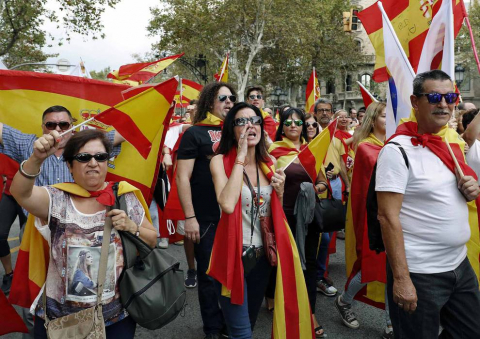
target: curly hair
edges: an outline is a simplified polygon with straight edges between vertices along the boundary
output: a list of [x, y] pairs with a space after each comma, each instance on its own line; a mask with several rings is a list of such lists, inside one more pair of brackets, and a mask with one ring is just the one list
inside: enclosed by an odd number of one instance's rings
[[193, 124], [197, 124], [206, 118], [208, 112], [211, 112], [213, 108], [215, 100], [217, 97], [219, 91], [223, 86], [229, 89], [233, 95], [238, 96], [235, 90], [230, 84], [222, 82], [213, 82], [206, 85], [202, 90], [199, 96], [196, 113], [194, 117]]

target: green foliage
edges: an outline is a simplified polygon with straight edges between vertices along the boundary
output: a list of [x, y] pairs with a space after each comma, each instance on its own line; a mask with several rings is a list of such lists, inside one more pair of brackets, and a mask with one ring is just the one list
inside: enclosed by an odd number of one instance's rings
[[[455, 40], [455, 63], [463, 66], [466, 70], [465, 75], [469, 74], [477, 78], [479, 77], [471, 43], [470, 36], [467, 25], [464, 24]], [[468, 14], [474, 38], [477, 48], [480, 46], [480, 5], [478, 1], [471, 2], [471, 5]]]
[[102, 70], [98, 71], [90, 71], [90, 74], [93, 79], [108, 81], [110, 81], [111, 80], [107, 79], [107, 75], [111, 72], [111, 68], [109, 67], [107, 67]]

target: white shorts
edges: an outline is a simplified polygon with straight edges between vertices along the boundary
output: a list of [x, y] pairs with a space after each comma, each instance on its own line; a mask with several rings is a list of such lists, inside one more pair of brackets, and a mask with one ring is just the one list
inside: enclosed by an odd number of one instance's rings
[[185, 220], [178, 220], [177, 223], [177, 233], [181, 235], [185, 235]]

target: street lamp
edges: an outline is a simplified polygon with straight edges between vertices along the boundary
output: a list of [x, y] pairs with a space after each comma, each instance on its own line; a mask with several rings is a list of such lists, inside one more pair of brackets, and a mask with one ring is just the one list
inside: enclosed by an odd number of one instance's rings
[[457, 88], [460, 88], [461, 85], [464, 80], [464, 76], [465, 70], [461, 65], [456, 65], [455, 70], [455, 79], [457, 86]]
[[276, 87], [272, 93], [271, 92], [271, 96], [275, 97], [274, 104], [275, 106], [279, 106], [283, 104], [286, 100], [287, 99], [287, 95], [280, 87]]

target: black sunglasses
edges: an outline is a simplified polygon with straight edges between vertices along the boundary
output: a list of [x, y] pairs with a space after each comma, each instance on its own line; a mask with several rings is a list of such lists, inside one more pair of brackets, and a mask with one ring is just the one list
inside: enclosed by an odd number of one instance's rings
[[292, 125], [293, 123], [297, 126], [301, 126], [303, 125], [303, 121], [299, 119], [294, 120], [290, 119], [288, 119], [284, 121], [283, 124], [288, 127]]
[[432, 104], [437, 104], [441, 102], [442, 98], [443, 97], [444, 97], [447, 104], [452, 104], [456, 102], [460, 94], [452, 92], [444, 94], [434, 92], [432, 93], [423, 93], [415, 94], [417, 97], [426, 96], [429, 103]]
[[82, 163], [86, 163], [90, 162], [93, 157], [97, 162], [102, 162], [106, 161], [109, 157], [109, 153], [103, 152], [101, 153], [92, 154], [86, 153], [80, 153], [76, 154], [73, 158], [77, 161]]
[[257, 99], [261, 100], [259, 99], [262, 99], [262, 95], [249, 95], [249, 99], [253, 100]]
[[226, 101], [227, 97], [232, 103], [235, 103], [236, 101], [236, 96], [234, 95], [228, 95], [230, 96], [224, 95], [219, 95], [218, 98], [219, 101], [222, 102]]
[[62, 121], [60, 122], [47, 122], [44, 124], [47, 129], [50, 130], [55, 130], [58, 124], [59, 128], [64, 131], [68, 129], [71, 125], [71, 123], [70, 122]]
[[312, 122], [306, 122], [306, 126], [308, 127], [312, 126], [312, 127], [316, 128], [318, 127], [318, 123], [316, 122], [310, 123]]
[[248, 124], [249, 121], [252, 125], [261, 125], [262, 121], [262, 117], [258, 116], [253, 116], [249, 118], [245, 118], [245, 117], [235, 119], [233, 123], [233, 126], [244, 126]]

